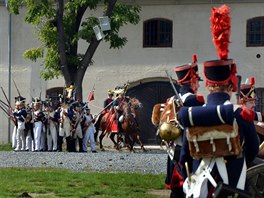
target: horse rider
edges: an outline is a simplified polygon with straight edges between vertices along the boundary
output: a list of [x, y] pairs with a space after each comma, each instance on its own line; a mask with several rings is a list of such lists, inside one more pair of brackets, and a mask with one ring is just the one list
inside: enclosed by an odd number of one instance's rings
[[[192, 62], [190, 63], [175, 67], [174, 71], [175, 71], [177, 78], [177, 82], [180, 86], [179, 95], [184, 107], [185, 106], [200, 106], [204, 104], [204, 97], [196, 93], [199, 87], [199, 81], [201, 81], [198, 71], [198, 67], [196, 54], [193, 53]], [[174, 154], [174, 161], [168, 155], [167, 166], [167, 175], [165, 181], [166, 186], [171, 190], [171, 198], [178, 197], [183, 197], [182, 181], [183, 179], [179, 172], [179, 166], [178, 166], [180, 154], [180, 150], [182, 139], [182, 135], [174, 141], [177, 143]], [[173, 96], [168, 100], [177, 99], [177, 97]]]
[[45, 115], [42, 110], [42, 103], [40, 99], [38, 98], [34, 98], [32, 103], [33, 107], [32, 118], [33, 116], [34, 127], [33, 132], [34, 130], [34, 151], [42, 151], [44, 148], [43, 142], [40, 141], [43, 141], [43, 124], [45, 121]]
[[16, 102], [16, 108], [13, 114], [15, 117], [17, 122], [16, 133], [16, 149], [15, 147], [14, 151], [24, 151], [26, 148], [26, 141], [25, 130], [25, 124], [27, 113], [25, 107], [25, 98], [19, 98]]
[[112, 90], [108, 90], [107, 94], [108, 94], [107, 100], [106, 98], [104, 101], [104, 108], [107, 108], [104, 110], [106, 111], [101, 113], [104, 114], [106, 113], [104, 112], [108, 112], [111, 108], [111, 105], [108, 105], [113, 102], [114, 91]]
[[112, 107], [113, 107], [113, 111], [115, 116], [115, 120], [117, 121], [118, 135], [118, 140], [122, 141], [123, 130], [122, 129], [122, 123], [124, 118], [123, 115], [123, 106], [122, 108], [123, 102], [129, 102], [129, 98], [125, 96], [125, 92], [126, 88], [124, 87], [117, 87], [115, 88], [116, 96], [116, 100], [114, 100]]
[[95, 125], [96, 131], [94, 135], [95, 137], [94, 136], [95, 141], [97, 141], [98, 133], [100, 126], [101, 121], [103, 116], [110, 111], [110, 110], [112, 106], [110, 105], [113, 101], [114, 91], [112, 90], [108, 90], [107, 92], [108, 96], [104, 101], [103, 106], [104, 104], [104, 109], [100, 115], [98, 116], [94, 125]]
[[[215, 189], [221, 182], [238, 193], [242, 190], [244, 190], [246, 178], [246, 166], [251, 163], [258, 153], [259, 141], [253, 121], [255, 114], [252, 110], [246, 107], [235, 107], [230, 101], [233, 92], [237, 92], [237, 87], [238, 79], [236, 75], [237, 71], [236, 64], [232, 59], [228, 59], [228, 47], [227, 42], [229, 45], [230, 24], [225, 22], [230, 22], [229, 12], [230, 8], [224, 5], [219, 8], [212, 8], [211, 24], [214, 38], [221, 38], [221, 40], [214, 39], [216, 47], [218, 51], [219, 59], [204, 62], [204, 66], [205, 84], [209, 91], [207, 98], [207, 103], [201, 107], [182, 107], [179, 112], [179, 119], [185, 128], [184, 133], [180, 159], [180, 163], [186, 179], [183, 186], [185, 192], [187, 197], [211, 197]], [[231, 136], [219, 136], [219, 134], [229, 134], [231, 131], [233, 135], [232, 141], [228, 138]], [[204, 138], [202, 147], [199, 137]], [[208, 136], [203, 136], [203, 132], [207, 132]], [[220, 131], [214, 131], [217, 126]], [[222, 31], [215, 31], [216, 27]], [[224, 144], [217, 144], [222, 141]], [[221, 37], [217, 36], [220, 32]], [[220, 193], [224, 192], [223, 188]]]

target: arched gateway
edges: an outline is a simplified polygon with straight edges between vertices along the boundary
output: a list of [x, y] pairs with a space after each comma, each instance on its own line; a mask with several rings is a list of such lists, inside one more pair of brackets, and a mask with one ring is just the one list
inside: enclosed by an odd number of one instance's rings
[[[170, 83], [165, 81], [151, 81], [153, 82], [140, 83], [137, 85], [129, 89], [128, 90], [126, 95], [130, 96], [135, 97], [143, 104], [143, 107], [140, 113], [139, 119], [139, 123], [141, 130], [141, 139], [143, 143], [143, 144], [147, 145], [148, 144], [158, 144], [156, 134], [156, 130], [157, 130], [154, 126], [151, 121], [151, 117], [153, 108], [154, 105], [158, 103], [163, 103], [167, 100], [166, 99], [174, 95], [176, 95], [175, 94], [172, 87]], [[178, 91], [178, 87], [175, 85], [177, 89]]]

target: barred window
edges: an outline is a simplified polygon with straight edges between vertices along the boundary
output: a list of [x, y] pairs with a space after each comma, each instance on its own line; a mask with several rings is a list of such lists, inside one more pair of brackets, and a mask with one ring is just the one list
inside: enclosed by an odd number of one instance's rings
[[151, 19], [144, 22], [143, 35], [144, 33], [143, 40], [143, 47], [172, 47], [172, 21], [165, 19]]
[[251, 47], [264, 46], [264, 17], [254, 17], [256, 18], [252, 18], [248, 20], [247, 21], [247, 32], [246, 45], [247, 47]]

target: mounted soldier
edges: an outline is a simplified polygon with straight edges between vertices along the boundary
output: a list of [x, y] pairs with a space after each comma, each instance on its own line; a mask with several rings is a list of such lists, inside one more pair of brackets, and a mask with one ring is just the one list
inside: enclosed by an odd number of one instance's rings
[[111, 105], [113, 102], [114, 91], [112, 90], [108, 90], [107, 92], [108, 96], [107, 99], [104, 100], [104, 107], [103, 111], [99, 114], [99, 117], [98, 115], [94, 124], [96, 131], [94, 135], [95, 137], [94, 136], [95, 141], [97, 141], [98, 133], [100, 128], [100, 124], [103, 116], [107, 113], [110, 112], [112, 105]]
[[125, 94], [127, 90], [128, 85], [125, 84], [124, 86], [116, 87], [114, 92], [116, 93], [116, 97], [118, 97], [113, 101], [112, 108], [112, 112], [115, 119], [114, 119], [117, 123], [117, 131], [115, 132], [118, 132], [118, 142], [124, 142], [123, 138], [122, 137], [123, 133], [122, 126], [123, 118], [124, 120], [123, 113], [123, 106], [122, 106], [124, 102], [129, 102], [129, 97], [126, 97]]

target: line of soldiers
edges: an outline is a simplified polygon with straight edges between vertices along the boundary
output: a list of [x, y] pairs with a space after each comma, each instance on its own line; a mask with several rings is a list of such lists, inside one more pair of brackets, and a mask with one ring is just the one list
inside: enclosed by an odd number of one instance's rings
[[15, 98], [15, 108], [13, 112], [15, 123], [12, 138], [12, 146], [15, 151], [63, 151], [62, 145], [66, 139], [66, 150], [70, 152], [87, 152], [88, 142], [89, 141], [91, 145], [91, 150], [94, 154], [96, 151], [94, 135], [95, 131], [94, 120], [87, 103], [80, 102], [67, 97], [62, 98], [56, 109], [54, 109], [49, 101], [42, 101], [38, 98], [33, 99], [32, 103], [26, 105], [26, 98], [19, 96]]

